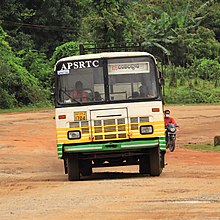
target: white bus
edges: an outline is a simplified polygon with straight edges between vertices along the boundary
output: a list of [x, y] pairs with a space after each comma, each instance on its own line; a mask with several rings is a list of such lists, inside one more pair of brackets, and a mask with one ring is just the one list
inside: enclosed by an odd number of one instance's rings
[[106, 52], [102, 53], [75, 56], [63, 58], [58, 61], [55, 66], [55, 89], [56, 125], [58, 158], [64, 159], [64, 167], [70, 181], [79, 180], [81, 176], [87, 176], [92, 174], [92, 167], [139, 165], [139, 172], [142, 174], [148, 174], [152, 176], [159, 176], [164, 168], [164, 158], [166, 150], [162, 97], [160, 81], [160, 74], [158, 70], [154, 56], [146, 52]]

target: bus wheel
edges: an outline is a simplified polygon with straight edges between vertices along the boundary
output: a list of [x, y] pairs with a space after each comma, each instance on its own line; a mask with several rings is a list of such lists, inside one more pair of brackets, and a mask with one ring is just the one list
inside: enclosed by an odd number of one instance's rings
[[81, 160], [80, 163], [80, 171], [83, 177], [84, 176], [88, 176], [92, 175], [92, 160]]
[[68, 176], [68, 180], [71, 181], [78, 180], [80, 179], [79, 164], [78, 155], [72, 155], [72, 154], [68, 156], [67, 160]]
[[155, 148], [152, 148], [150, 154], [150, 175], [153, 176], [159, 176], [161, 174], [162, 170], [161, 165], [160, 152], [159, 147]]
[[144, 154], [144, 155], [141, 156], [139, 160], [139, 173], [142, 174], [149, 174], [149, 167], [150, 169], [149, 162], [149, 156]]

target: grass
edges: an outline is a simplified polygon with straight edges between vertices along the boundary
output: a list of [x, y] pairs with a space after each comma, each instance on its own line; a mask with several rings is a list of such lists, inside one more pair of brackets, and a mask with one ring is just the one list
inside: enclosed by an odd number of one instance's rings
[[188, 144], [184, 146], [185, 148], [194, 150], [209, 151], [220, 151], [220, 145], [216, 146], [209, 144]]
[[51, 110], [55, 108], [52, 106], [47, 105], [43, 106], [34, 106], [30, 105], [32, 106], [18, 107], [20, 108], [6, 109], [0, 109], [0, 114], [3, 113], [8, 113], [23, 112], [37, 111], [42, 110]]

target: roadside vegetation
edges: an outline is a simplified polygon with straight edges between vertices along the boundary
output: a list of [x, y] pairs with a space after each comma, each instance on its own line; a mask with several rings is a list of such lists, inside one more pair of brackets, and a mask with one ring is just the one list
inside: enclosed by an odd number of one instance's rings
[[30, 2], [22, 0], [18, 1], [3, 0], [1, 4], [0, 25], [0, 109], [12, 109], [26, 106], [49, 107], [53, 105], [51, 94], [53, 83], [53, 66], [58, 59], [65, 56], [79, 54], [79, 44], [91, 43], [99, 46], [108, 41], [113, 46], [121, 42], [135, 42], [141, 45], [147, 51], [158, 57], [158, 61], [163, 63], [165, 82], [165, 103], [170, 104], [215, 103], [220, 103], [220, 2], [216, 0], [200, 0], [196, 1], [188, 0], [162, 0], [149, 1], [145, 0], [134, 1], [130, 0], [109, 1], [101, 0], [75, 0], [71, 1], [61, 0], [34, 1]]
[[220, 151], [220, 144], [219, 146], [215, 146], [211, 144], [188, 144], [184, 146], [184, 148], [189, 149], [203, 151]]
[[11, 113], [26, 112], [30, 112], [41, 111], [54, 110], [54, 106], [51, 104], [45, 103], [47, 104], [40, 104], [40, 106], [30, 105], [26, 106], [18, 107], [8, 109], [4, 108], [6, 109], [0, 109], [0, 114], [3, 113]]

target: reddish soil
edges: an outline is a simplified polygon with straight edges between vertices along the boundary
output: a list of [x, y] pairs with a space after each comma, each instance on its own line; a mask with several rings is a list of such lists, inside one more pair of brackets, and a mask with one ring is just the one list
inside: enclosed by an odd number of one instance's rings
[[210, 105], [208, 106], [173, 106], [169, 107], [179, 126], [178, 130], [177, 147], [173, 153], [167, 151], [166, 160], [168, 164], [160, 177], [151, 177], [138, 174], [138, 166], [104, 168], [94, 169], [94, 174], [89, 178], [84, 178], [79, 182], [68, 182], [67, 177], [64, 173], [62, 161], [57, 159], [55, 136], [54, 110], [20, 113], [0, 114], [0, 220], [21, 219], [49, 219], [53, 220], [68, 219], [167, 219], [206, 219], [215, 220], [220, 219], [220, 152], [196, 151], [184, 149], [184, 145], [198, 143], [213, 144], [214, 136], [220, 135], [220, 105]]

